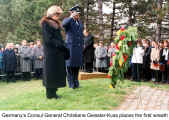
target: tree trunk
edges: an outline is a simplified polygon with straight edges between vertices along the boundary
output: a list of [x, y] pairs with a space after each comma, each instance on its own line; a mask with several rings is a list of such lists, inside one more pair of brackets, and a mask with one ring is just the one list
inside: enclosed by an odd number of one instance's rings
[[98, 0], [98, 4], [99, 16], [99, 31], [100, 29], [99, 36], [99, 40], [102, 40], [103, 42], [104, 38], [104, 33], [103, 20], [103, 8], [102, 10], [103, 4], [103, 0]]
[[[162, 23], [162, 19], [160, 18], [160, 14], [158, 14], [157, 17], [157, 22], [156, 35], [156, 41], [161, 41], [161, 31]], [[157, 6], [158, 8], [157, 9], [161, 10], [162, 8], [162, 0], [158, 0], [157, 2]]]
[[135, 17], [133, 8], [132, 4], [132, 0], [127, 1], [129, 2], [129, 22], [128, 22], [131, 27], [135, 22], [134, 15]]
[[87, 0], [86, 11], [86, 28], [88, 31], [89, 21], [89, 4], [90, 6], [89, 0]]
[[115, 2], [113, 2], [113, 11], [112, 15], [111, 28], [111, 35], [110, 42], [114, 41], [113, 40], [114, 34], [113, 36], [114, 30], [114, 26], [115, 14]]
[[86, 0], [84, 0], [82, 1], [81, 12], [81, 18], [83, 25], [85, 21], [85, 4]]

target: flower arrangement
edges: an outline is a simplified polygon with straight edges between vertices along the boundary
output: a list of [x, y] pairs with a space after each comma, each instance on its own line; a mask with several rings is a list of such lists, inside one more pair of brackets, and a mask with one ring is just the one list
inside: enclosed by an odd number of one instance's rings
[[123, 80], [124, 76], [124, 73], [127, 72], [128, 69], [130, 65], [130, 57], [132, 54], [133, 49], [135, 46], [135, 41], [136, 41], [138, 37], [137, 28], [135, 27], [128, 27], [128, 29], [126, 29], [123, 27], [118, 31], [117, 32], [117, 36], [114, 41], [116, 45], [116, 47], [115, 45], [116, 50], [115, 54], [112, 55], [112, 58], [110, 62], [111, 63], [110, 66], [108, 76], [109, 80], [110, 78], [111, 80], [110, 88], [115, 88], [118, 80]]

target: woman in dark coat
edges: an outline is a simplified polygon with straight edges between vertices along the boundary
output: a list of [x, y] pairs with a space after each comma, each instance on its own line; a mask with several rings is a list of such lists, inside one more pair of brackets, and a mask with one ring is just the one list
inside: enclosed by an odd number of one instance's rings
[[47, 98], [58, 98], [56, 92], [58, 88], [65, 87], [66, 85], [66, 74], [65, 59], [68, 59], [69, 57], [69, 50], [65, 47], [64, 42], [62, 39], [61, 31], [60, 26], [59, 16], [61, 15], [62, 11], [62, 10], [60, 7], [56, 6], [52, 6], [48, 9], [47, 14], [47, 16], [43, 17], [41, 21], [43, 36], [43, 41], [44, 59], [44, 73], [43, 84], [46, 88], [46, 94]]
[[95, 51], [94, 46], [94, 37], [90, 34], [89, 33], [87, 30], [84, 30], [84, 37], [85, 35], [84, 40], [84, 44], [83, 55], [83, 59], [85, 68], [85, 72], [92, 72], [93, 70], [94, 55], [94, 49]]
[[162, 70], [162, 82], [165, 83], [169, 84], [169, 44], [167, 40], [164, 40], [164, 47], [161, 51], [160, 56], [160, 61], [161, 67], [163, 64], [163, 69], [165, 70]]
[[7, 75], [7, 82], [11, 82], [9, 81], [14, 82], [15, 82], [14, 74], [16, 69], [17, 63], [16, 56], [14, 50], [12, 49], [13, 45], [12, 43], [8, 43], [7, 45], [7, 49], [5, 50], [3, 56], [4, 54], [3, 58], [4, 64], [4, 69], [6, 70], [4, 70]]
[[151, 50], [149, 41], [145, 40], [145, 43], [143, 45], [145, 53], [144, 52], [143, 61], [143, 73], [142, 74], [145, 81], [149, 81], [151, 78], [150, 72], [151, 74], [150, 65], [151, 61], [150, 60], [150, 56]]

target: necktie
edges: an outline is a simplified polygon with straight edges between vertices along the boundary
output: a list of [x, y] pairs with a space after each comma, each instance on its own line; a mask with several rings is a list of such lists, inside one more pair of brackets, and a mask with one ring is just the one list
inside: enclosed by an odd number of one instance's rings
[[76, 21], [76, 24], [79, 25], [78, 21]]

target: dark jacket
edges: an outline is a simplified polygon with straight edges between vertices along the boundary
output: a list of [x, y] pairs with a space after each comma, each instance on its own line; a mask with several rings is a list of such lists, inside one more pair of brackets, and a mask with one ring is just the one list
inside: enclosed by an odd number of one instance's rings
[[66, 74], [65, 59], [68, 58], [69, 52], [69, 50], [64, 46], [64, 42], [62, 39], [61, 30], [57, 23], [54, 20], [50, 19], [45, 19], [42, 24], [43, 40], [44, 59], [44, 74], [43, 85], [47, 88], [56, 88], [65, 87], [66, 85]]
[[88, 37], [84, 37], [84, 42], [83, 57], [84, 63], [93, 63], [94, 59], [94, 50], [95, 50], [93, 45], [94, 43], [94, 37], [91, 35], [86, 36]]
[[143, 68], [146, 69], [150, 68], [150, 65], [151, 61], [150, 60], [151, 48], [149, 47], [145, 49], [145, 52], [143, 58]]
[[3, 53], [4, 52], [0, 51], [0, 70], [4, 69], [3, 68]]
[[6, 49], [4, 52], [3, 60], [4, 62], [4, 68], [5, 72], [15, 72], [17, 64], [16, 56], [14, 50], [12, 50]]
[[160, 63], [163, 64], [168, 64], [169, 56], [169, 52], [168, 55], [168, 59], [166, 59], [164, 54], [163, 53], [163, 52], [168, 50], [168, 48], [164, 48], [160, 50]]
[[66, 65], [72, 67], [78, 67], [83, 65], [82, 59], [83, 55], [82, 54], [84, 42], [83, 37], [83, 25], [81, 21], [76, 22], [73, 18], [70, 17], [65, 19], [64, 20], [62, 24], [63, 28], [64, 27], [66, 34], [66, 45], [68, 49], [69, 47], [70, 51], [70, 60], [69, 58], [66, 62]]

